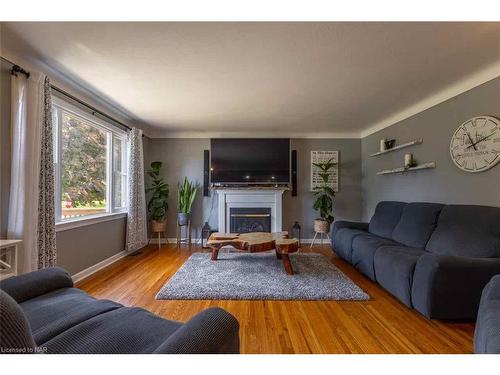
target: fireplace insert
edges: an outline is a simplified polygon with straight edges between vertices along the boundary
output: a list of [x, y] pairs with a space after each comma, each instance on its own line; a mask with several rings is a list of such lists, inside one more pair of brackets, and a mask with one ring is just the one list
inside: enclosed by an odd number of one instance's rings
[[230, 208], [230, 229], [231, 233], [239, 233], [262, 232], [271, 232], [271, 208], [252, 208]]

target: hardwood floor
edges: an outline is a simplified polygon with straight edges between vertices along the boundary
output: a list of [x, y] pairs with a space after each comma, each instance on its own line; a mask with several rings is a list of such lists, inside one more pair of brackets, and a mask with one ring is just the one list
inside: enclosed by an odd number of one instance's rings
[[236, 301], [232, 300], [160, 301], [155, 300], [156, 293], [193, 252], [206, 251], [198, 246], [185, 246], [178, 248], [169, 244], [158, 250], [157, 246], [150, 246], [139, 255], [126, 257], [80, 282], [76, 285], [97, 298], [107, 298], [129, 306], [140, 306], [168, 319], [186, 321], [201, 310], [213, 306], [218, 306], [232, 313], [240, 322], [241, 353], [471, 353], [474, 324], [469, 322], [445, 322], [429, 320], [399, 302], [379, 286], [363, 276], [347, 263], [334, 256], [328, 247], [316, 246], [313, 251], [322, 253], [371, 296], [371, 301]]

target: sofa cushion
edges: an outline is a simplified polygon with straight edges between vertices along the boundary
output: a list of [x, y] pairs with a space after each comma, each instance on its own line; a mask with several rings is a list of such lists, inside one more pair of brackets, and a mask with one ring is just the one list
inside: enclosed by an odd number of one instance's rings
[[339, 256], [350, 263], [352, 263], [352, 243], [354, 238], [359, 235], [367, 234], [367, 231], [360, 230], [356, 229], [344, 228], [337, 230], [332, 240], [334, 252]]
[[401, 246], [382, 246], [376, 251], [374, 259], [374, 265], [376, 280], [379, 284], [396, 297], [408, 307], [412, 307], [411, 300], [411, 291], [415, 266], [418, 260], [425, 252], [423, 249]]
[[123, 307], [96, 316], [70, 328], [56, 336], [44, 344], [48, 353], [73, 354], [93, 354], [98, 353], [109, 354], [152, 353], [171, 335], [183, 324], [176, 322], [165, 320], [141, 308], [129, 308]]
[[403, 202], [389, 201], [381, 201], [377, 206], [374, 214], [369, 224], [369, 232], [376, 235], [386, 238], [392, 238], [392, 233], [395, 227], [400, 220], [403, 209], [407, 204]]
[[500, 208], [494, 207], [466, 205], [448, 205], [443, 208], [439, 217], [437, 226], [430, 238], [425, 249], [436, 254], [469, 257], [485, 258], [500, 257]]
[[408, 203], [404, 208], [400, 219], [393, 231], [392, 235], [392, 239], [410, 247], [420, 248], [424, 248], [436, 226], [439, 215], [444, 205], [443, 204], [429, 203]]
[[391, 245], [398, 246], [400, 244], [392, 240], [383, 238], [369, 233], [356, 236], [353, 241], [352, 248], [352, 264], [360, 271], [371, 279], [375, 281], [375, 275], [373, 262], [375, 253], [380, 246]]
[[106, 300], [97, 300], [80, 290], [75, 288], [63, 288], [23, 302], [20, 305], [29, 320], [35, 342], [40, 345], [64, 331], [81, 322], [108, 311], [122, 307], [120, 304]]

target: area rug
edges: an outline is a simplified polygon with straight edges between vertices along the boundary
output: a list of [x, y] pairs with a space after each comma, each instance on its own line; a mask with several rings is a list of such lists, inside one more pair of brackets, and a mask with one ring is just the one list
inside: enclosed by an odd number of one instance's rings
[[338, 269], [324, 255], [313, 253], [297, 253], [290, 256], [295, 275], [291, 276], [284, 271], [282, 261], [278, 260], [274, 253], [220, 253], [217, 261], [210, 261], [210, 253], [194, 253], [176, 273], [162, 288], [156, 296], [157, 300], [189, 300], [193, 299], [200, 300], [222, 299], [249, 300], [369, 300], [369, 296]]

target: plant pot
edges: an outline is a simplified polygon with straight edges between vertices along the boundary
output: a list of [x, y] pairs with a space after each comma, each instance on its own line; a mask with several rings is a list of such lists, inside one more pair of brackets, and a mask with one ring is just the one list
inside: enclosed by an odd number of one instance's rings
[[158, 220], [153, 220], [151, 221], [152, 225], [152, 231], [156, 233], [159, 232], [166, 232], [167, 230], [167, 220], [165, 219], [160, 221]]
[[314, 231], [320, 233], [324, 233], [326, 234], [330, 232], [330, 224], [328, 221], [321, 219], [318, 219], [314, 220]]
[[191, 215], [191, 213], [178, 213], [177, 216], [177, 220], [179, 225], [187, 225], [190, 219]]

